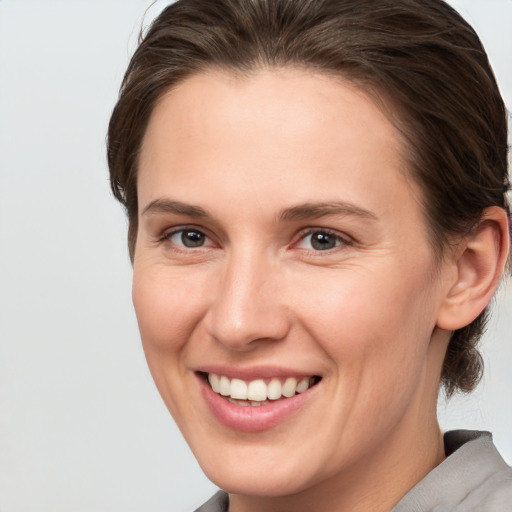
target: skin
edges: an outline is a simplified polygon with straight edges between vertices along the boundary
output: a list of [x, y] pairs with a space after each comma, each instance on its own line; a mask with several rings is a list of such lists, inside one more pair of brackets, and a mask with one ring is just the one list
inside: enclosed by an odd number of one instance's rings
[[[442, 362], [452, 328], [458, 328], [452, 310], [458, 276], [464, 274], [469, 282], [475, 273], [462, 274], [452, 258], [436, 264], [419, 200], [420, 192], [404, 170], [402, 141], [397, 131], [368, 96], [342, 80], [297, 69], [259, 71], [245, 79], [217, 71], [190, 77], [160, 99], [150, 120], [141, 152], [138, 180], [139, 226], [134, 263], [133, 298], [147, 360], [159, 392], [209, 479], [230, 493], [230, 512], [288, 511], [389, 511], [413, 485], [444, 459], [442, 439], [436, 417], [436, 403]], [[258, 432], [238, 432], [224, 426], [213, 417], [200, 392], [196, 370], [211, 363], [237, 367], [282, 366], [323, 377], [308, 402], [290, 418], [272, 428]], [[205, 235], [203, 246], [185, 247], [175, 231], [187, 227]], [[316, 250], [311, 244], [311, 232], [327, 231], [336, 243], [330, 250]], [[337, 205], [337, 210], [321, 214], [298, 206], [312, 203]]]

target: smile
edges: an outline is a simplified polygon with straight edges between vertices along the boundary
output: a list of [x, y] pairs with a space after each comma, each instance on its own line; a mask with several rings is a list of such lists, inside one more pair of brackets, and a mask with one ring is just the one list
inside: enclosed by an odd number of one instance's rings
[[258, 367], [260, 368], [242, 369], [233, 367], [228, 369], [196, 369], [197, 381], [206, 405], [213, 417], [224, 427], [242, 432], [255, 433], [285, 424], [292, 417], [304, 410], [320, 396], [317, 390], [323, 381], [322, 376], [296, 373], [292, 370], [287, 371], [282, 368]]
[[306, 391], [312, 386], [318, 382], [319, 378], [314, 376], [298, 378], [294, 377], [263, 379], [257, 379], [247, 382], [243, 380], [236, 378], [231, 379], [226, 376], [213, 373], [208, 373], [207, 378], [211, 388], [214, 392], [224, 397], [231, 403], [242, 406], [255, 406], [268, 405], [274, 401], [286, 398], [290, 398]]

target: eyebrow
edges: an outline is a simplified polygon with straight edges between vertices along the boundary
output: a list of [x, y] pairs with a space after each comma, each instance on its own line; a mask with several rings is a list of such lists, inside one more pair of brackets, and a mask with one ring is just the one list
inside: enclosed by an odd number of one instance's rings
[[[340, 201], [332, 202], [305, 203], [283, 209], [277, 216], [278, 220], [285, 221], [293, 221], [309, 219], [316, 219], [330, 215], [353, 216], [371, 220], [378, 220], [378, 217], [372, 212], [348, 202]], [[194, 218], [207, 218], [212, 216], [205, 209], [199, 206], [165, 198], [159, 198], [150, 202], [144, 209], [142, 215], [164, 213], [184, 215]]]
[[340, 201], [332, 202], [306, 203], [284, 209], [279, 215], [279, 220], [290, 221], [296, 220], [315, 219], [331, 215], [352, 216], [370, 220], [378, 220], [378, 217], [372, 212], [348, 202]]
[[200, 218], [211, 217], [206, 210], [199, 206], [192, 205], [178, 201], [162, 198], [151, 201], [144, 209], [141, 215], [161, 213], [168, 213], [182, 215], [186, 215], [190, 217]]

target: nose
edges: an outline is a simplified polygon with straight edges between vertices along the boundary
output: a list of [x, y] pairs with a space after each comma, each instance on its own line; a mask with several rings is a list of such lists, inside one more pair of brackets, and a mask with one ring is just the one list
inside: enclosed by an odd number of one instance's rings
[[248, 351], [264, 343], [281, 340], [285, 338], [290, 328], [290, 318], [283, 283], [283, 274], [278, 265], [255, 254], [249, 254], [245, 250], [243, 254], [233, 255], [225, 260], [223, 270], [217, 277], [211, 301], [211, 305], [205, 319], [208, 333], [219, 343], [232, 350], [241, 351]]

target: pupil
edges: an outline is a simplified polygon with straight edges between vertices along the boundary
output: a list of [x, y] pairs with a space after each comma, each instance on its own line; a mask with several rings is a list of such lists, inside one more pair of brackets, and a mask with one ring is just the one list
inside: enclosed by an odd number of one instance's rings
[[311, 243], [313, 248], [317, 250], [328, 250], [334, 248], [336, 244], [336, 239], [332, 235], [325, 233], [314, 233], [311, 238]]
[[204, 241], [204, 234], [194, 231], [184, 231], [182, 234], [182, 243], [187, 247], [198, 247], [203, 245]]

